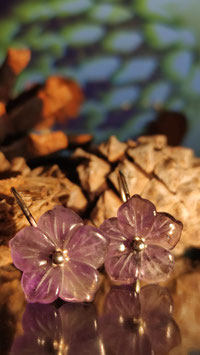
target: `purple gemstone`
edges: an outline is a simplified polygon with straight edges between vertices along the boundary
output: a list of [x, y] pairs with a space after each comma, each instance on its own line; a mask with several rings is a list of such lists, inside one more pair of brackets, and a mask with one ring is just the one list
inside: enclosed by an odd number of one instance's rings
[[176, 220], [168, 214], [164, 213], [157, 213], [155, 207], [151, 202], [136, 195], [134, 195], [118, 209], [118, 218], [112, 218], [104, 221], [100, 227], [100, 229], [104, 235], [109, 241], [108, 251], [105, 260], [105, 268], [110, 278], [115, 281], [125, 284], [130, 284], [134, 282], [138, 279], [154, 282], [162, 281], [167, 279], [173, 269], [174, 261], [173, 257], [169, 251], [176, 245], [180, 238], [182, 229], [182, 223]]
[[64, 301], [80, 302], [92, 300], [99, 286], [99, 274], [97, 270], [104, 262], [108, 242], [97, 228], [89, 226], [84, 226], [82, 219], [76, 213], [69, 209], [61, 206], [57, 206], [40, 217], [37, 227], [27, 227], [18, 232], [14, 238], [10, 241], [11, 252], [14, 265], [18, 268], [23, 271], [22, 284], [27, 300], [31, 302], [49, 303], [54, 301], [57, 297], [61, 297]]

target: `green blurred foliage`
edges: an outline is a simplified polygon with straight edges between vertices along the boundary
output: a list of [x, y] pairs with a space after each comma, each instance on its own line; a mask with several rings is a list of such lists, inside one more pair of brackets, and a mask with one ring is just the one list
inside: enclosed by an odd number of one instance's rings
[[200, 0], [104, 0], [100, 2], [96, 0], [22, 0], [10, 7], [10, 13], [2, 18], [0, 22], [0, 62], [5, 57], [7, 48], [11, 45], [15, 47], [29, 47], [33, 53], [30, 65], [21, 75], [18, 80], [14, 91], [15, 95], [32, 83], [42, 81], [51, 74], [56, 74], [74, 78], [83, 86], [87, 99], [81, 111], [82, 121], [80, 127], [76, 127], [75, 120], [71, 127], [72, 131], [88, 130], [95, 135], [97, 140], [105, 139], [112, 133], [123, 139], [141, 134], [146, 124], [155, 117], [153, 108], [157, 105], [173, 110], [184, 110], [188, 119], [189, 129], [183, 144], [190, 145], [200, 152], [200, 144], [198, 136], [200, 132], [199, 115], [200, 75], [200, 23], [199, 19], [200, 7]]

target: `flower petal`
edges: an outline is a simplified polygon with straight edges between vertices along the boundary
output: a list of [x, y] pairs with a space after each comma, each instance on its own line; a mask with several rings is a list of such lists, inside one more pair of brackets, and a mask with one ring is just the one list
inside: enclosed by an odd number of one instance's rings
[[174, 261], [173, 257], [170, 252], [163, 248], [155, 245], [148, 245], [146, 249], [142, 252], [140, 253], [141, 255], [141, 263], [139, 279], [154, 282], [158, 282], [163, 281], [167, 279], [172, 270], [174, 265]]
[[105, 263], [105, 267], [107, 272], [109, 276], [113, 281], [117, 281], [123, 284], [130, 284], [135, 282], [136, 281], [136, 277], [138, 273], [139, 260], [137, 260], [134, 254], [129, 252], [119, 254], [119, 252], [113, 253], [113, 250], [111, 253], [109, 252], [106, 257]]
[[107, 241], [97, 228], [90, 226], [82, 226], [73, 234], [68, 244], [67, 243], [67, 248], [70, 260], [74, 260], [85, 263], [93, 267], [97, 268], [101, 266], [104, 262], [105, 256], [106, 251], [108, 242]]
[[155, 315], [159, 315], [160, 318], [162, 315], [170, 317], [172, 313], [173, 309], [173, 302], [170, 294], [167, 288], [165, 288], [155, 284], [150, 284], [143, 287], [142, 288], [139, 295], [140, 295], [141, 306], [142, 312], [142, 318], [147, 318], [152, 321], [152, 320]]
[[59, 292], [59, 297], [66, 301], [77, 302], [85, 302], [83, 301], [89, 302], [93, 300], [95, 292], [96, 292], [99, 286], [99, 274], [97, 270], [90, 266], [81, 262], [75, 261], [70, 261], [66, 263], [62, 269], [62, 280], [60, 294]]
[[176, 346], [180, 344], [181, 340], [180, 330], [179, 329], [176, 323], [172, 318], [161, 315], [160, 318], [156, 318], [147, 323], [147, 330], [148, 336], [151, 341], [152, 347], [156, 355], [157, 354], [169, 354], [170, 350], [174, 348]]
[[63, 206], [57, 206], [53, 209], [48, 211], [40, 217], [38, 223], [38, 227], [46, 234], [50, 237], [52, 241], [56, 244], [57, 248], [63, 248], [63, 243], [68, 241], [71, 237], [72, 233], [74, 232], [74, 228], [79, 227], [83, 224], [83, 220], [72, 210], [68, 208], [64, 208]]
[[145, 238], [147, 243], [150, 244], [155, 244], [167, 249], [173, 249], [178, 242], [180, 238], [183, 226], [182, 223], [173, 218], [172, 216], [166, 213], [157, 213], [153, 226], [149, 233]]
[[140, 316], [140, 300], [138, 296], [139, 295], [134, 292], [134, 288], [132, 284], [127, 286], [116, 286], [112, 287], [106, 297], [104, 304], [104, 313], [109, 314], [113, 314], [118, 316], [137, 318], [141, 317]]
[[122, 241], [127, 239], [126, 234], [125, 234], [121, 231], [119, 226], [118, 219], [116, 218], [111, 218], [106, 220], [100, 225], [100, 229], [105, 236], [107, 238], [113, 240]]
[[30, 271], [37, 269], [41, 267], [41, 265], [45, 265], [49, 263], [49, 259], [48, 257], [52, 252], [55, 248], [54, 244], [48, 238], [39, 228], [30, 226], [24, 228], [16, 234], [14, 238], [12, 238], [9, 244], [11, 249], [11, 253], [14, 265], [21, 270]]
[[[59, 314], [59, 311], [54, 305], [50, 304], [28, 303], [26, 306], [25, 312], [23, 316], [22, 322], [23, 328], [25, 333], [31, 333], [38, 336], [43, 337], [50, 338], [54, 335], [58, 335], [59, 331], [59, 328], [61, 328], [62, 324]], [[45, 321], [48, 319], [48, 322]]]
[[140, 293], [141, 307], [142, 307], [141, 318], [144, 319], [146, 326], [146, 331], [151, 342], [153, 350], [157, 354], [164, 354], [168, 353], [171, 349], [180, 343], [180, 333], [176, 323], [172, 320], [173, 302], [168, 290], [158, 285], [147, 285], [142, 288]]
[[152, 355], [154, 354], [152, 350], [150, 342], [146, 334], [139, 334], [138, 330], [138, 325], [134, 324], [134, 316], [129, 318], [113, 314], [107, 314], [102, 317], [101, 316], [98, 326], [100, 333], [105, 349], [103, 353], [108, 354], [113, 354], [118, 355], [125, 354]]
[[25, 272], [22, 277], [22, 286], [28, 302], [32, 303], [36, 302], [43, 303], [50, 303], [57, 299], [59, 292], [60, 288], [61, 276], [61, 267], [49, 267], [51, 266], [36, 270], [32, 272]]
[[122, 204], [118, 211], [118, 219], [120, 227], [124, 234], [131, 238], [135, 236], [142, 237], [144, 238], [149, 232], [154, 222], [156, 214], [156, 210], [154, 205], [149, 201], [140, 197], [139, 195], [135, 195], [126, 202]]
[[[103, 354], [99, 349], [99, 342], [98, 331], [95, 308], [93, 303], [87, 304], [74, 304], [68, 302], [59, 308], [59, 312], [62, 323], [62, 332], [60, 332], [60, 339], [62, 339], [62, 344], [64, 343], [66, 346], [62, 348], [63, 350], [62, 354], [68, 355], [79, 355], [77, 354], [86, 355], [98, 355]], [[58, 351], [57, 355], [62, 355]]]

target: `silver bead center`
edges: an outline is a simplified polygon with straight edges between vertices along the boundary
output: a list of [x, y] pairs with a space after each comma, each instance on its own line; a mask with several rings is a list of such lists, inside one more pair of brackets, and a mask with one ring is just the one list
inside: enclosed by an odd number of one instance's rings
[[144, 250], [147, 246], [144, 242], [144, 239], [139, 237], [135, 237], [132, 242], [131, 245], [132, 249], [136, 252], [139, 252]]
[[57, 265], [61, 265], [64, 261], [65, 259], [63, 253], [60, 251], [54, 251], [52, 255], [52, 263]]

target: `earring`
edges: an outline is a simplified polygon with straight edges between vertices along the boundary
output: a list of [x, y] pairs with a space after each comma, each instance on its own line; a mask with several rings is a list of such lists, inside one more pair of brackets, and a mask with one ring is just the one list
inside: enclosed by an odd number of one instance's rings
[[36, 222], [16, 189], [12, 187], [12, 191], [19, 205], [31, 225], [24, 228], [16, 234], [10, 242], [11, 253], [14, 265], [23, 272], [21, 283], [28, 302], [50, 303], [59, 297], [65, 301], [76, 302], [91, 302], [100, 284], [100, 277], [97, 270], [104, 262], [107, 245], [107, 240], [97, 228], [83, 224], [83, 220], [71, 209], [58, 206], [42, 215], [37, 224]]
[[151, 282], [157, 282], [166, 280], [173, 269], [174, 263], [174, 259], [170, 251], [179, 241], [183, 227], [181, 223], [167, 213], [157, 212], [155, 206], [148, 200], [144, 199], [138, 195], [134, 195], [130, 197], [127, 184], [123, 173], [119, 170], [119, 185], [122, 199], [124, 202], [118, 210], [117, 217], [108, 219], [103, 222], [100, 227], [100, 231], [107, 237], [110, 242], [105, 260], [105, 268], [111, 280], [116, 281], [122, 284], [131, 284], [136, 282], [136, 291], [139, 292], [139, 280]]

